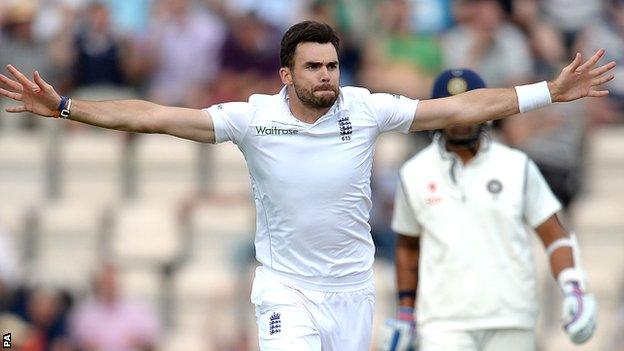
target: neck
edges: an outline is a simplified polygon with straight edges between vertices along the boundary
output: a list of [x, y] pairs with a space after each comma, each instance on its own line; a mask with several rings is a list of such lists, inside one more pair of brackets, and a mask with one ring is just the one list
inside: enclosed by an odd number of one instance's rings
[[453, 145], [449, 143], [445, 143], [447, 151], [455, 153], [461, 160], [464, 165], [474, 158], [480, 147], [481, 141], [479, 140], [473, 144], [475, 148], [468, 148], [463, 146], [459, 146]]
[[288, 104], [291, 112], [295, 118], [305, 123], [314, 124], [318, 119], [329, 111], [331, 107], [323, 108], [314, 108], [304, 104], [297, 96], [297, 95], [292, 87], [289, 87], [287, 91], [288, 97]]

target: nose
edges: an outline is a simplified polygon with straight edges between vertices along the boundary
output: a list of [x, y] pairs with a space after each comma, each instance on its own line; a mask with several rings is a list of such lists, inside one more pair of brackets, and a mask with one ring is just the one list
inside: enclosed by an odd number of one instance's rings
[[320, 76], [321, 82], [326, 83], [327, 83], [330, 81], [330, 77], [329, 72], [327, 68], [328, 67], [323, 67], [321, 70]]

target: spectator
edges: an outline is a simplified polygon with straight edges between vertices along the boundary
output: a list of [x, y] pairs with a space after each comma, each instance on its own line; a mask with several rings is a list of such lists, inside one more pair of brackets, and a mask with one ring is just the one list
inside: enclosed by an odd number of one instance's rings
[[549, 21], [554, 24], [557, 29], [563, 34], [565, 47], [568, 51], [567, 56], [571, 55], [577, 50], [574, 46], [578, 34], [591, 22], [587, 19], [599, 17], [602, 6], [602, 1], [598, 0], [589, 1], [585, 0], [545, 0], [541, 2], [544, 11]]
[[212, 14], [203, 10], [193, 8], [190, 0], [160, 0], [156, 4], [154, 21], [151, 25], [149, 36], [151, 54], [146, 56], [151, 58], [152, 68], [148, 95], [150, 100], [164, 104], [191, 106], [198, 104], [198, 99], [202, 96], [204, 91], [214, 80], [220, 68], [220, 48], [224, 40], [225, 28], [221, 20]]
[[[4, 18], [4, 34], [0, 43], [0, 66], [4, 67], [11, 62], [20, 62], [20, 67], [26, 71], [31, 71], [36, 67], [42, 75], [46, 76], [52, 81], [58, 84], [57, 66], [52, 58], [51, 53], [50, 46], [36, 40], [33, 29], [33, 23], [37, 10], [36, 2], [32, 0], [23, 0], [14, 3], [8, 6], [8, 10]], [[20, 127], [33, 128], [37, 120], [32, 118], [32, 116], [24, 116], [25, 118], [16, 119]]]
[[238, 100], [245, 100], [254, 92], [261, 92], [272, 93], [278, 91], [281, 85], [275, 74], [279, 68], [279, 58], [277, 53], [279, 46], [279, 36], [276, 29], [251, 13], [244, 16], [232, 19], [229, 32], [220, 50], [221, 54], [221, 69], [218, 75], [218, 82], [213, 85], [214, 91], [213, 96], [210, 102], [218, 102]]
[[537, 0], [515, 0], [511, 10], [512, 21], [520, 28], [527, 38], [529, 43], [534, 61], [534, 70], [538, 77], [549, 77], [554, 72], [559, 69], [560, 62], [564, 61], [567, 57], [567, 53], [561, 33], [553, 26], [545, 20], [543, 14], [539, 12], [539, 8]]
[[452, 0], [409, 0], [412, 4], [412, 11], [410, 15], [411, 19], [411, 25], [414, 30], [418, 32], [433, 33], [438, 34], [447, 29], [451, 26], [453, 21], [452, 14], [452, 8], [451, 4]]
[[112, 26], [117, 34], [126, 37], [130, 37], [139, 36], [147, 31], [148, 27], [150, 11], [149, 11], [155, 0], [134, 0], [130, 1], [126, 0], [99, 0], [107, 6], [111, 14]]
[[480, 73], [489, 86], [496, 87], [518, 84], [526, 81], [531, 78], [533, 64], [527, 41], [519, 29], [507, 21], [501, 4], [495, 0], [461, 0], [457, 2], [456, 15], [458, 25], [450, 30], [443, 39], [443, 47], [445, 66], [450, 67], [464, 67], [473, 69]]
[[151, 310], [127, 300], [120, 295], [117, 266], [110, 264], [105, 264], [95, 276], [93, 282], [94, 297], [79, 303], [71, 317], [70, 332], [80, 350], [91, 351], [120, 351], [151, 350], [155, 349], [160, 328], [158, 319]]
[[[589, 51], [595, 48], [605, 48], [608, 54], [606, 55], [605, 60], [614, 60], [621, 63], [624, 59], [624, 0], [605, 0], [605, 9], [600, 19], [596, 21], [592, 21], [590, 25], [586, 27], [579, 37], [579, 46], [584, 55], [588, 55]], [[624, 112], [624, 80], [620, 79], [608, 83], [607, 86], [611, 93], [610, 99], [615, 108], [617, 108], [620, 113]], [[621, 76], [624, 71], [624, 67], [618, 67], [614, 73]]]
[[222, 0], [229, 15], [233, 17], [245, 16], [251, 13], [255, 13], [262, 21], [269, 23], [280, 30], [281, 32], [300, 19], [299, 16], [304, 13], [307, 0], [228, 0], [226, 1]]
[[42, 286], [39, 286], [32, 289], [27, 295], [25, 320], [32, 326], [24, 342], [23, 351], [72, 351], [66, 328], [66, 316], [71, 301], [64, 297], [60, 291]]
[[386, 0], [380, 3], [379, 12], [379, 24], [381, 28], [378, 35], [367, 42], [364, 55], [364, 61], [361, 75], [362, 83], [373, 91], [388, 91], [414, 98], [423, 98], [427, 96], [434, 77], [441, 68], [442, 59], [440, 46], [435, 38], [425, 35], [414, 35], [410, 26], [410, 3], [406, 0]]
[[83, 22], [76, 38], [76, 59], [73, 76], [75, 85], [79, 87], [95, 85], [121, 85], [125, 80], [122, 68], [122, 58], [121, 56], [122, 48], [118, 39], [114, 36], [109, 19], [109, 12], [106, 6], [102, 3], [94, 2], [87, 7]]

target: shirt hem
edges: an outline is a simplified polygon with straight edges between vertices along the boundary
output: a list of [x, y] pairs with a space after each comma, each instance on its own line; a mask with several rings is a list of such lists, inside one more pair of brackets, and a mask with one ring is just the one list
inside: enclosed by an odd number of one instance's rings
[[265, 265], [263, 265], [258, 268], [270, 276], [287, 286], [291, 285], [296, 288], [300, 288], [317, 291], [330, 292], [344, 292], [361, 290], [369, 287], [374, 275], [372, 269], [351, 275], [338, 277], [318, 276], [306, 276], [278, 271]]
[[427, 322], [420, 325], [419, 328], [423, 333], [429, 330], [472, 330], [495, 329], [508, 329], [510, 328], [531, 330], [535, 328], [536, 324], [535, 317], [528, 315], [520, 315], [512, 317], [500, 317], [457, 320], [443, 320]]

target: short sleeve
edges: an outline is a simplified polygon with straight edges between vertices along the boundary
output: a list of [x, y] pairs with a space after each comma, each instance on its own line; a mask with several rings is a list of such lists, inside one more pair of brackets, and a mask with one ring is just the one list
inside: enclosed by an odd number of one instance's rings
[[372, 104], [377, 122], [381, 132], [388, 132], [395, 131], [405, 133], [409, 132], [409, 128], [413, 121], [418, 103], [418, 100], [414, 100], [400, 95], [384, 93], [376, 93], [370, 95], [370, 103]]
[[394, 209], [391, 226], [392, 230], [397, 233], [404, 235], [415, 236], [415, 237], [420, 235], [422, 229], [416, 218], [416, 215], [411, 207], [408, 199], [403, 187], [402, 182], [399, 182], [395, 195]]
[[216, 144], [228, 141], [238, 144], [242, 141], [250, 123], [252, 115], [252, 105], [245, 102], [232, 102], [228, 103], [223, 103], [212, 106], [204, 110], [209, 113], [212, 118], [214, 127]]
[[554, 214], [561, 210], [561, 205], [552, 192], [536, 165], [532, 160], [527, 160], [525, 184], [525, 203], [524, 216], [526, 221], [532, 228], [536, 228]]

